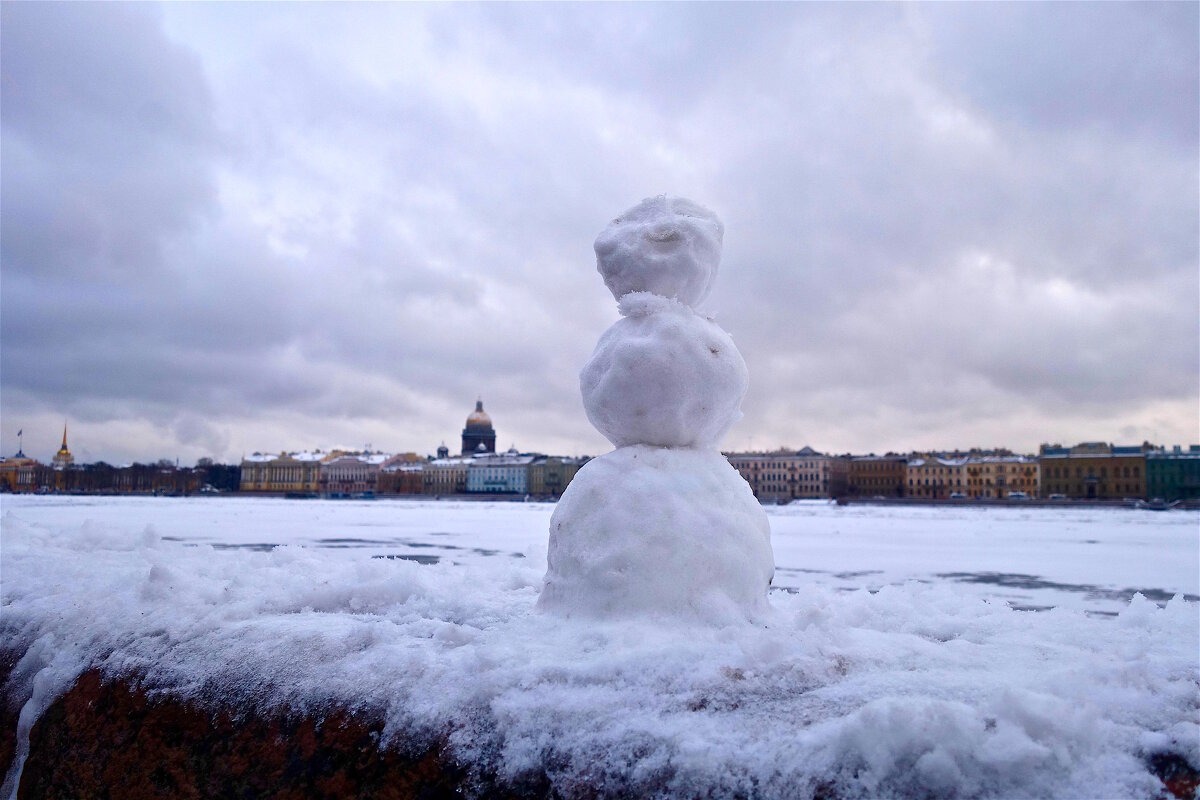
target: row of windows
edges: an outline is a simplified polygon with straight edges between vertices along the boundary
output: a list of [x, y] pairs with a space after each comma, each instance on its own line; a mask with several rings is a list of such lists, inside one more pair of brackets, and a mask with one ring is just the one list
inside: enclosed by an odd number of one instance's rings
[[312, 467], [263, 467], [261, 468], [248, 468], [245, 472], [248, 481], [295, 481], [311, 479], [312, 475], [316, 470]]
[[[762, 470], [771, 467], [775, 467], [781, 463], [777, 461], [757, 461], [749, 462], [740, 461], [735, 465], [739, 468]], [[823, 468], [828, 470], [829, 464], [825, 463], [810, 461], [805, 462], [786, 462], [789, 469], [801, 468], [810, 469]]]
[[[1113, 472], [1113, 477], [1136, 478], [1140, 477], [1140, 471], [1138, 466], [1127, 467], [1114, 467]], [[1070, 467], [1047, 467], [1047, 478], [1070, 478]], [[1075, 467], [1075, 478], [1084, 478], [1083, 467]], [[1104, 478], [1108, 477], [1108, 467], [1100, 467], [1099, 472], [1099, 477]], [[1096, 477], [1095, 467], [1090, 465], [1087, 469], [1087, 477]]]

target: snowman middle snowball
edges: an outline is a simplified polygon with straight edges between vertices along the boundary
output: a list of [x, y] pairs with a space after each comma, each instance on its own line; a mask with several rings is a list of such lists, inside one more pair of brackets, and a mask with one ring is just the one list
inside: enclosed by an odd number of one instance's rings
[[644, 444], [666, 447], [714, 447], [741, 415], [740, 404], [748, 387], [748, 370], [730, 335], [680, 302], [644, 292], [627, 294], [619, 303], [623, 317], [602, 335], [592, 355], [581, 371], [580, 383], [586, 414], [593, 425], [616, 447]]

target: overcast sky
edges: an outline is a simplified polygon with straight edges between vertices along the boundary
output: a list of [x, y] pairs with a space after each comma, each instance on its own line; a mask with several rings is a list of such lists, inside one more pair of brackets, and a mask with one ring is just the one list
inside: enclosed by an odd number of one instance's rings
[[715, 210], [727, 227], [721, 272], [704, 310], [733, 335], [750, 369], [751, 389], [724, 449], [810, 446], [838, 453], [999, 445], [1032, 452], [1041, 441], [1200, 442], [1200, 65], [1198, 3], [900, 4], [86, 4], [5, 2], [1, 8], [0, 420], [4, 455], [15, 451], [20, 428], [27, 454], [49, 461], [66, 420], [77, 460], [238, 459], [246, 452], [367, 445], [390, 451], [457, 449], [462, 423], [481, 394], [504, 447], [581, 455], [610, 449], [582, 412], [577, 373], [617, 310], [595, 269], [592, 240], [611, 218], [648, 195], [683, 194]]

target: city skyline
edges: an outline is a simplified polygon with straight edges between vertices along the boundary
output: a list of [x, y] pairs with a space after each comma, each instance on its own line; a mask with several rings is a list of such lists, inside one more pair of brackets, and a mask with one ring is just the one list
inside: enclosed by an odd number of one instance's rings
[[725, 252], [709, 312], [733, 336], [751, 371], [743, 418], [721, 444], [727, 452], [811, 445], [825, 452], [900, 452], [995, 447], [1033, 453], [1041, 442], [1200, 442], [1200, 61], [1196, 4], [948, 5], [302, 5], [0, 5], [2, 276], [0, 299], [0, 435], [10, 456], [23, 428], [25, 453], [49, 460], [68, 420], [78, 461], [231, 460], [258, 450], [349, 445], [427, 452], [453, 441], [478, 395], [496, 420], [497, 447], [592, 456], [612, 448], [586, 422], [577, 373], [617, 310], [595, 271], [591, 242], [608, 220], [644, 197], [664, 192], [693, 197], [725, 221]]
[[[793, 443], [779, 443], [758, 448], [736, 449], [721, 447], [722, 452], [732, 455], [772, 455], [810, 451], [817, 455], [844, 457], [890, 456], [964, 456], [970, 453], [994, 454], [999, 453], [1021, 456], [1036, 456], [1046, 445], [1055, 448], [1063, 447], [1066, 440], [1040, 442], [1036, 447], [1023, 451], [997, 443], [911, 448], [901, 451], [872, 448], [856, 451], [835, 451], [805, 442], [798, 446]], [[194, 461], [237, 464], [252, 456], [271, 456], [305, 454], [380, 454], [393, 455], [414, 454], [420, 457], [441, 458], [440, 451], [447, 450], [452, 460], [472, 455], [448, 445], [444, 439], [436, 446], [425, 448], [414, 446], [381, 446], [368, 442], [358, 445], [342, 443], [298, 447], [288, 445], [249, 452], [224, 460], [211, 454], [198, 456]], [[79, 464], [106, 463], [116, 466], [135, 463], [152, 464], [163, 462], [173, 462], [184, 468], [192, 463], [175, 456], [162, 455], [122, 462], [84, 456], [74, 462]], [[1075, 444], [1143, 445], [1148, 444], [1167, 451], [1197, 445], [1193, 443], [1144, 440], [1140, 442], [1122, 442], [1095, 437], [1076, 441]], [[538, 447], [518, 447], [514, 441], [508, 448], [500, 447], [485, 452], [493, 454], [514, 448], [521, 454], [536, 454], [573, 458], [591, 458], [607, 451], [603, 449], [595, 453], [558, 453]], [[54, 457], [40, 458], [38, 452], [26, 452], [19, 443], [16, 451], [0, 453], [0, 460], [17, 455], [47, 464], [56, 461]], [[65, 451], [69, 455], [67, 431], [69, 423], [64, 425], [60, 445], [55, 451], [55, 457]], [[85, 446], [78, 450], [85, 453], [90, 450]]]

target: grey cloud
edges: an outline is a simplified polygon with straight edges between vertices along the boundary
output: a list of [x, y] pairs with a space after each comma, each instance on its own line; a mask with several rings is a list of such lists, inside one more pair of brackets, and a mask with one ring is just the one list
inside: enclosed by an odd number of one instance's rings
[[4, 110], [3, 253], [4, 269], [77, 275], [105, 271], [118, 274], [142, 272], [160, 256], [164, 236], [183, 230], [210, 207], [214, 197], [208, 162], [217, 144], [210, 114], [210, 103], [196, 58], [164, 39], [153, 10], [145, 5], [5, 4], [2, 29]]
[[939, 7], [922, 16], [934, 32], [932, 43], [943, 78], [979, 106], [1000, 117], [1045, 128], [1099, 128], [1116, 137], [1149, 136], [1166, 140], [1186, 152], [1193, 152], [1200, 130], [1194, 99], [1200, 94], [1196, 65], [1200, 57], [1200, 9], [1193, 3], [1155, 2], [1138, 3], [1116, 2], [1076, 4], [958, 4]]
[[[616, 311], [594, 270], [591, 241], [610, 216], [654, 192], [691, 194], [725, 219], [726, 257], [709, 308], [733, 334], [751, 367], [752, 394], [731, 442], [817, 444], [887, 450], [908, 433], [962, 435], [983, 410], [1069, 426], [1075, 407], [1115, 426], [1152, 403], [1197, 396], [1197, 149], [1185, 125], [1197, 102], [1171, 105], [1172, 88], [1196, 82], [1194, 46], [1173, 33], [1136, 58], [1155, 32], [1196, 14], [1157, 6], [918, 7], [760, 4], [525, 6], [306, 6], [284, 14], [271, 7], [5, 5], [3, 12], [3, 380], [6, 436], [15, 414], [58, 408], [98, 425], [128, 418], [148, 420], [164, 441], [200, 448], [312, 446], [362, 430], [400, 450], [452, 443], [475, 395], [482, 392], [506, 445], [597, 452], [606, 446], [587, 425], [578, 397], [577, 370]], [[1006, 81], [1006, 59], [1019, 52], [1037, 55]], [[1112, 88], [1114, 103], [1084, 91], [1093, 81]], [[14, 100], [9, 82], [44, 88]], [[110, 31], [106, 42], [77, 41], [87, 30]], [[1097, 61], [1113, 52], [1120, 69]]]

